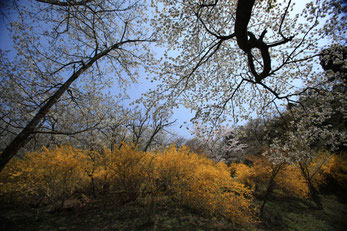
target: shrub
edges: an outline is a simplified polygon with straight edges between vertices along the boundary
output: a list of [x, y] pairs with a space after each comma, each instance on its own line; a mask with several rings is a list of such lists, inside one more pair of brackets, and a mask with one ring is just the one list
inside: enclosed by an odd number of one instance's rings
[[111, 151], [106, 149], [101, 153], [87, 152], [67, 146], [57, 147], [49, 150], [45, 148], [41, 151], [29, 153], [22, 159], [13, 159], [0, 174], [0, 194], [4, 195], [24, 201], [28, 200], [32, 202], [46, 200], [50, 203], [56, 204], [58, 201], [62, 204], [77, 191], [87, 193], [91, 185], [95, 194], [102, 193], [104, 200], [108, 196], [117, 194], [119, 198], [123, 197], [124, 201], [137, 200], [153, 208], [153, 204], [163, 196], [183, 206], [187, 206], [201, 213], [209, 216], [226, 218], [237, 224], [245, 224], [253, 221], [255, 212], [252, 203], [252, 191], [236, 179], [230, 176], [230, 168], [224, 163], [217, 163], [204, 156], [193, 153], [186, 146], [176, 150], [174, 146], [146, 153], [138, 150], [134, 145], [124, 145], [120, 149]]
[[309, 189], [306, 181], [302, 174], [301, 170], [300, 170], [299, 166], [295, 165], [288, 165], [287, 163], [279, 173], [276, 179], [275, 180], [277, 188], [278, 188], [287, 196], [292, 196], [290, 197], [297, 196], [303, 198], [307, 198], [309, 195]]
[[125, 200], [134, 200], [141, 194], [140, 190], [146, 182], [146, 167], [150, 160], [150, 156], [146, 153], [138, 150], [134, 145], [129, 145], [123, 144], [121, 149], [116, 149], [112, 151], [108, 149], [104, 150], [103, 168], [105, 169], [105, 174], [109, 177], [107, 179], [111, 192], [120, 194], [126, 197]]
[[187, 147], [183, 147], [177, 150], [175, 147], [170, 147], [159, 153], [156, 159], [158, 168], [158, 176], [160, 176], [160, 181], [165, 184], [168, 192], [180, 203], [203, 213], [215, 216], [222, 216], [229, 219], [235, 223], [244, 224], [252, 222], [255, 212], [251, 203], [253, 199], [251, 191], [241, 183], [238, 182], [230, 176], [230, 169], [224, 162], [217, 163], [201, 155], [190, 152]]
[[[334, 155], [325, 152], [315, 153], [314, 157], [304, 162], [311, 181], [316, 188], [318, 188], [326, 183], [327, 177], [333, 180], [346, 189], [347, 183], [347, 158], [342, 155]], [[269, 182], [271, 174], [274, 168], [274, 166], [265, 157], [249, 156], [248, 159], [252, 164], [250, 166], [240, 163], [231, 163], [231, 170], [235, 178], [247, 186], [254, 187], [256, 195], [263, 195]], [[310, 192], [307, 181], [303, 175], [298, 163], [285, 163], [275, 178], [274, 184], [274, 188], [278, 190], [286, 196], [296, 196], [304, 198], [309, 198]]]
[[48, 202], [52, 204], [59, 202], [63, 203], [66, 199], [72, 196], [76, 191], [85, 187], [87, 178], [81, 169], [81, 159], [85, 158], [85, 153], [81, 150], [73, 148], [70, 146], [61, 146], [49, 150], [45, 148], [41, 151], [26, 154], [22, 159], [13, 159], [0, 174], [1, 183], [0, 184], [0, 191], [3, 196], [11, 195], [11, 197], [23, 202], [33, 203]]
[[[264, 157], [250, 156], [249, 155], [248, 160], [252, 163], [251, 167], [241, 163], [235, 163], [231, 164], [231, 168], [234, 173], [236, 178], [242, 183], [250, 187], [254, 187], [256, 195], [263, 196], [267, 189], [271, 176], [271, 175], [275, 168], [273, 164]], [[308, 193], [308, 188], [299, 167], [295, 165], [284, 164], [283, 166], [275, 177], [274, 184], [274, 188], [281, 191], [284, 195], [291, 196], [307, 197]]]
[[234, 163], [230, 165], [231, 169], [234, 174], [234, 177], [238, 179], [238, 181], [246, 185], [246, 186], [254, 188], [255, 194], [262, 196], [265, 192], [271, 176], [271, 172], [273, 171], [272, 167], [270, 163], [266, 158], [262, 157], [252, 156], [247, 156], [247, 160], [253, 164], [249, 166], [242, 163]]

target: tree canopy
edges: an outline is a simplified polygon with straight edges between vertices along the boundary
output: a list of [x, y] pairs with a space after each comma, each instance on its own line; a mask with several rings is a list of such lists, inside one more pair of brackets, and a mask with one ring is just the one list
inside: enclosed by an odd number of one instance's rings
[[196, 113], [195, 119], [214, 125], [231, 118], [236, 120], [244, 118], [254, 112], [259, 115], [275, 110], [277, 105], [296, 102], [296, 97], [308, 89], [313, 88], [320, 82], [325, 81], [326, 77], [319, 65], [319, 57], [323, 48], [330, 43], [343, 43], [345, 39], [344, 34], [345, 23], [342, 4], [338, 1], [307, 1], [306, 4], [290, 1], [177, 1], [163, 0], [151, 2], [157, 13], [156, 18], [152, 21], [157, 30], [163, 45], [167, 46], [168, 50], [164, 59], [162, 67], [158, 74], [164, 83], [159, 86], [160, 97], [174, 101], [178, 99], [187, 107], [193, 109]]
[[[193, 0], [183, 1], [161, 0], [143, 1], [109, 1], [89, 0], [71, 1], [49, 0], [26, 1], [12, 0], [9, 5], [9, 10], [4, 13], [14, 45], [12, 54], [1, 50], [1, 109], [0, 113], [1, 137], [8, 137], [3, 141], [0, 159], [0, 170], [27, 143], [38, 134], [72, 134], [83, 133], [95, 129], [104, 134], [105, 130], [112, 131], [105, 136], [115, 138], [112, 132], [118, 131], [120, 121], [126, 124], [122, 113], [118, 114], [113, 108], [121, 108], [116, 102], [105, 96], [105, 90], [115, 82], [121, 98], [125, 97], [125, 89], [132, 82], [136, 82], [140, 70], [149, 73], [151, 80], [159, 82], [157, 89], [150, 91], [140, 100], [147, 110], [144, 117], [138, 117], [140, 125], [142, 118], [152, 118], [152, 132], [148, 133], [150, 139], [172, 123], [167, 120], [171, 108], [182, 104], [196, 113], [192, 121], [199, 121], [210, 128], [229, 120], [239, 121], [255, 114], [265, 116], [281, 110], [281, 105], [297, 103], [301, 95], [327, 82], [333, 83], [331, 72], [324, 73], [319, 64], [323, 62], [323, 68], [345, 76], [344, 64], [336, 64], [337, 60], [344, 62], [344, 55], [327, 49], [332, 43], [341, 44], [345, 41], [344, 33], [345, 23], [344, 5], [338, 0], [325, 1], [313, 0], [297, 7], [295, 1], [235, 0]], [[154, 54], [155, 45], [160, 46], [165, 50], [163, 57], [158, 58]], [[133, 123], [133, 138], [139, 134], [138, 126]], [[122, 136], [125, 127], [117, 136]]]
[[[4, 149], [0, 158], [0, 169], [27, 143], [34, 133], [39, 132], [41, 127], [54, 106], [72, 103], [76, 105], [83, 101], [88, 103], [83, 95], [94, 96], [113, 81], [117, 82], [120, 90], [129, 83], [137, 79], [139, 66], [146, 67], [152, 62], [153, 58], [146, 46], [155, 39], [146, 30], [146, 24], [147, 16], [144, 12], [147, 6], [139, 1], [16, 1], [12, 1], [10, 5], [12, 7], [9, 11], [10, 23], [8, 27], [13, 39], [16, 56], [9, 62], [6, 55], [2, 54], [2, 97], [1, 117], [6, 131], [15, 128], [21, 129], [19, 133], [15, 132], [15, 136]], [[87, 113], [93, 113], [90, 109]], [[59, 110], [64, 110], [60, 106]]]

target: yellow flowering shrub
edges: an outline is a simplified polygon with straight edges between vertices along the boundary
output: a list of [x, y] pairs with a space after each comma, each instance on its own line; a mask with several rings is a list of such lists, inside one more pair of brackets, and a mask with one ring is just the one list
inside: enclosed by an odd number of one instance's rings
[[16, 195], [23, 200], [36, 201], [45, 200], [50, 203], [63, 202], [78, 191], [88, 195], [91, 186], [96, 196], [101, 194], [111, 199], [111, 195], [117, 195], [126, 201], [135, 200], [151, 206], [162, 197], [175, 202], [180, 205], [187, 206], [201, 213], [209, 216], [226, 218], [237, 224], [245, 224], [253, 221], [255, 213], [252, 203], [252, 191], [236, 178], [231, 177], [229, 167], [224, 163], [217, 163], [206, 157], [192, 152], [186, 146], [178, 149], [174, 146], [150, 152], [139, 151], [134, 145], [128, 145], [124, 144], [121, 149], [111, 151], [106, 149], [102, 152], [85, 151], [66, 146], [57, 147], [49, 150], [45, 148], [41, 151], [26, 154], [23, 159], [13, 159], [0, 174], [0, 194], [12, 197]]
[[[263, 195], [266, 191], [270, 180], [271, 174], [273, 171], [275, 166], [272, 165], [265, 157], [249, 156], [248, 160], [252, 162], [251, 167], [241, 163], [235, 163], [231, 164], [231, 168], [234, 173], [235, 177], [242, 183], [250, 187], [254, 187], [257, 194]], [[275, 177], [274, 183], [276, 189], [280, 189], [284, 194], [290, 196], [294, 196], [307, 197], [309, 191], [305, 180], [303, 177], [299, 167], [296, 165], [289, 165], [287, 164], [283, 166]]]
[[[313, 186], [318, 189], [323, 185], [327, 184], [327, 177], [329, 176], [336, 179], [332, 174], [340, 171], [335, 171], [335, 166], [344, 167], [342, 159], [337, 160], [338, 156], [324, 151], [320, 151], [310, 158], [302, 161], [301, 165], [306, 171]], [[286, 167], [282, 173], [280, 179], [287, 193], [293, 195], [293, 194], [302, 197], [309, 197], [310, 192], [309, 189], [307, 179], [304, 178], [299, 164], [293, 164]], [[340, 173], [344, 173], [341, 170]], [[335, 175], [338, 179], [337, 175]], [[345, 169], [347, 170], [346, 166]], [[339, 178], [342, 179], [343, 177]], [[346, 174], [345, 177], [346, 180]]]
[[117, 192], [122, 194], [120, 195], [126, 195], [127, 199], [131, 200], [135, 200], [138, 196], [140, 192], [140, 188], [142, 187], [146, 180], [146, 166], [150, 160], [149, 155], [142, 151], [138, 151], [134, 145], [128, 145], [124, 144], [121, 149], [116, 149], [112, 151], [107, 149], [104, 150], [104, 163], [105, 172], [108, 176], [108, 181], [110, 186], [110, 190]]
[[45, 148], [41, 151], [26, 154], [22, 159], [13, 159], [5, 168], [0, 175], [1, 182], [0, 187], [1, 194], [6, 194], [24, 201], [35, 203], [46, 200], [51, 203], [54, 203], [60, 201], [62, 202], [73, 194], [77, 190], [84, 187], [86, 183], [86, 176], [81, 169], [81, 159], [83, 159], [85, 155], [83, 151], [69, 146], [61, 146], [49, 150]]
[[232, 163], [230, 166], [231, 171], [232, 175], [238, 179], [239, 181], [248, 186], [254, 185], [254, 182], [252, 178], [255, 176], [254, 168], [242, 163]]
[[158, 175], [161, 181], [165, 183], [168, 191], [178, 202], [204, 213], [216, 216], [222, 216], [230, 219], [235, 223], [243, 224], [251, 222], [255, 213], [251, 203], [253, 199], [251, 190], [246, 187], [242, 184], [238, 182], [230, 176], [230, 168], [224, 163], [217, 163], [205, 157], [189, 151], [189, 148], [183, 147], [177, 150], [175, 147], [171, 147], [158, 154], [156, 159], [158, 171]]
[[[315, 155], [316, 156], [305, 163], [310, 176], [311, 180], [315, 187], [319, 188], [319, 186], [325, 183], [327, 176], [331, 177], [337, 181], [341, 185], [347, 186], [347, 158], [341, 155], [332, 155], [329, 153], [322, 152]], [[248, 186], [255, 188], [255, 192], [262, 195], [265, 191], [270, 179], [274, 167], [265, 157], [249, 156], [248, 159], [252, 164], [250, 166], [240, 163], [232, 163], [230, 167], [233, 174], [240, 182]], [[309, 197], [309, 188], [306, 180], [303, 175], [298, 163], [285, 163], [276, 176], [274, 181], [276, 189], [281, 190], [282, 193], [288, 196], [298, 196], [304, 198]]]
[[303, 198], [307, 198], [309, 195], [309, 189], [307, 185], [307, 183], [301, 172], [299, 166], [295, 165], [291, 164], [293, 165], [285, 165], [281, 171], [280, 170], [277, 177], [275, 180], [277, 187], [282, 190], [282, 191], [285, 195], [292, 196], [298, 196]]
[[266, 158], [262, 157], [252, 156], [248, 156], [247, 160], [253, 163], [249, 166], [242, 163], [232, 163], [230, 167], [233, 174], [236, 179], [240, 182], [246, 185], [246, 186], [254, 188], [254, 192], [261, 195], [265, 193], [273, 169], [270, 163]]

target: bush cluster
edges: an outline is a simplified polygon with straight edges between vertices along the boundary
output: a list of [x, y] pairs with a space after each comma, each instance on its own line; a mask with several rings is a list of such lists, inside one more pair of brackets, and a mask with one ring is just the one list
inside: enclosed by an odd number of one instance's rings
[[[153, 211], [154, 207], [171, 203], [189, 208], [205, 216], [222, 217], [231, 221], [236, 224], [245, 224], [254, 222], [256, 217], [256, 209], [253, 202], [254, 196], [264, 196], [268, 188], [271, 177], [277, 166], [263, 156], [247, 156], [248, 164], [232, 163], [229, 167], [223, 162], [217, 163], [202, 154], [198, 155], [185, 146], [178, 148], [173, 146], [148, 152], [139, 151], [136, 146], [123, 144], [120, 149], [96, 151], [88, 151], [74, 148], [69, 145], [28, 153], [22, 158], [16, 158], [11, 161], [0, 174], [0, 197], [13, 203], [22, 203], [39, 206], [48, 205], [54, 208], [61, 208], [70, 200], [78, 198], [103, 201], [104, 203], [117, 205], [132, 201], [140, 204]], [[322, 152], [305, 164], [311, 180], [315, 187], [319, 187], [332, 179], [342, 187], [346, 188], [346, 157]], [[310, 194], [307, 182], [298, 164], [282, 163], [274, 181], [273, 189], [285, 196], [308, 198]]]
[[[318, 189], [328, 183], [327, 181], [332, 180], [342, 188], [346, 189], [347, 183], [346, 165], [347, 159], [344, 155], [333, 155], [329, 153], [321, 152], [316, 155], [315, 158], [308, 160], [306, 164], [312, 182], [317, 189]], [[248, 156], [247, 159], [250, 164], [238, 163], [232, 163], [230, 167], [232, 173], [241, 183], [254, 189], [254, 193], [260, 197], [264, 195], [268, 186], [272, 174], [276, 167], [272, 162], [268, 161], [266, 157], [252, 156]], [[276, 190], [282, 194], [289, 197], [295, 197], [308, 198], [310, 193], [307, 181], [303, 175], [298, 163], [282, 163], [279, 171], [274, 180], [274, 190]]]
[[80, 150], [69, 146], [63, 146], [50, 149], [43, 148], [43, 150], [26, 154], [23, 159], [13, 159], [0, 174], [0, 193], [3, 198], [25, 202], [40, 204], [52, 204], [56, 206], [63, 206], [65, 201], [73, 197], [78, 193], [96, 198], [103, 198], [109, 203], [136, 201], [152, 206], [162, 198], [172, 201], [179, 205], [186, 206], [203, 214], [215, 217], [223, 217], [230, 220], [236, 224], [245, 224], [253, 221], [255, 212], [252, 202], [253, 200], [252, 191], [236, 178], [231, 177], [229, 167], [224, 163], [217, 163], [204, 156], [191, 152], [186, 146], [178, 149], [174, 146], [150, 152], [139, 151], [135, 146], [123, 144], [121, 148], [112, 151], [107, 149], [100, 152]]

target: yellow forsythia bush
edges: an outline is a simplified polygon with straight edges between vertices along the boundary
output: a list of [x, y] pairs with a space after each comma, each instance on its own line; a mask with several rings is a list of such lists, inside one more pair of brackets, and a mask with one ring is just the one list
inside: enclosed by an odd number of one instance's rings
[[[235, 163], [231, 164], [231, 168], [234, 173], [235, 177], [242, 183], [250, 187], [254, 187], [256, 193], [262, 195], [266, 192], [274, 167], [265, 157], [249, 156], [248, 160], [252, 162], [252, 166], [248, 166], [242, 163]], [[289, 165], [287, 164], [282, 167], [278, 173], [275, 178], [275, 188], [280, 190], [286, 195], [290, 196], [294, 196], [307, 197], [309, 191], [305, 180], [303, 177], [299, 167], [296, 165]]]
[[252, 186], [254, 185], [254, 181], [253, 178], [255, 175], [254, 168], [242, 163], [232, 163], [230, 166], [231, 172], [233, 176], [237, 178], [239, 182], [241, 182], [247, 186]]
[[[347, 187], [347, 158], [341, 155], [340, 156], [322, 152], [323, 153], [318, 153], [306, 163], [305, 163], [311, 179], [315, 187], [319, 188], [320, 185], [324, 184], [326, 180], [326, 176], [329, 176], [336, 180], [339, 184], [343, 184]], [[250, 187], [254, 187], [256, 193], [262, 195], [264, 194], [268, 185], [274, 166], [265, 157], [249, 156], [248, 160], [253, 163], [249, 166], [241, 163], [231, 163], [231, 170], [235, 177], [242, 183]], [[309, 188], [306, 180], [303, 175], [298, 163], [284, 163], [274, 180], [275, 185], [275, 189], [280, 190], [285, 196], [296, 196], [304, 198], [309, 197]]]
[[170, 195], [172, 195], [176, 201], [206, 214], [228, 218], [235, 223], [244, 224], [252, 222], [255, 212], [251, 204], [253, 199], [251, 190], [246, 187], [242, 184], [238, 182], [230, 176], [230, 168], [224, 163], [217, 163], [201, 155], [189, 151], [189, 147], [183, 147], [177, 150], [174, 145], [157, 154], [155, 159], [159, 180], [165, 187]]
[[279, 171], [278, 175], [275, 180], [276, 184], [277, 187], [282, 190], [283, 193], [288, 196], [296, 196], [304, 198], [307, 198], [309, 195], [309, 189], [306, 181], [302, 174], [302, 173], [298, 165], [290, 165], [287, 164]]
[[29, 153], [22, 159], [13, 159], [0, 174], [0, 194], [24, 199], [32, 201], [47, 200], [51, 203], [62, 202], [70, 197], [77, 191], [88, 192], [90, 185], [98, 193], [104, 196], [117, 195], [125, 197], [125, 200], [136, 200], [140, 202], [155, 197], [163, 196], [181, 205], [187, 206], [204, 214], [216, 217], [221, 216], [228, 219], [237, 224], [244, 224], [252, 222], [255, 212], [252, 203], [252, 191], [230, 175], [230, 168], [224, 163], [217, 163], [203, 156], [190, 152], [186, 146], [178, 149], [174, 146], [146, 153], [138, 150], [135, 146], [124, 144], [121, 149], [111, 151], [106, 149], [100, 153], [84, 151], [67, 146], [57, 147], [49, 150], [45, 148], [41, 151]]
[[122, 149], [116, 149], [112, 151], [108, 149], [104, 150], [104, 159], [102, 160], [104, 163], [105, 172], [108, 176], [109, 190], [115, 192], [120, 193], [120, 195], [126, 195], [126, 200], [134, 200], [138, 197], [141, 192], [140, 190], [146, 182], [146, 175], [148, 170], [146, 167], [150, 160], [150, 158], [148, 154], [142, 151], [138, 151], [134, 145], [129, 145], [123, 144]]
[[322, 174], [327, 177], [334, 179], [337, 184], [341, 187], [346, 190], [347, 188], [347, 155], [345, 154], [341, 154], [339, 155], [332, 155], [329, 159], [327, 163], [327, 164], [322, 167]]
[[257, 194], [263, 195], [265, 192], [273, 169], [270, 163], [266, 158], [262, 157], [252, 156], [248, 156], [247, 160], [253, 163], [249, 166], [245, 164], [241, 163], [232, 163], [230, 167], [234, 177], [239, 181], [249, 187], [254, 188], [254, 192]]
[[[347, 183], [347, 177], [346, 173], [347, 167], [346, 168], [347, 158], [343, 159], [342, 156], [336, 155], [326, 151], [319, 151], [312, 156], [308, 159], [302, 161], [301, 166], [306, 169], [306, 170], [309, 175], [311, 182], [315, 188], [319, 190], [320, 187], [328, 183], [328, 178], [333, 179], [339, 184], [343, 182], [343, 178]], [[295, 169], [298, 180], [299, 178], [303, 182], [301, 188], [299, 184], [292, 186], [294, 191], [294, 188], [301, 189], [302, 193], [301, 195], [299, 192], [299, 196], [309, 197], [309, 191], [306, 180], [303, 176], [299, 164], [292, 168]], [[288, 178], [290, 176], [283, 176]]]
[[57, 147], [49, 150], [45, 148], [41, 151], [28, 153], [21, 159], [16, 158], [10, 161], [0, 174], [0, 195], [3, 196], [9, 195], [12, 197], [24, 202], [34, 203], [38, 203], [42, 201], [54, 204], [59, 201], [63, 203], [65, 199], [69, 198], [76, 190], [85, 187], [87, 177], [82, 170], [83, 166], [80, 165], [85, 157], [85, 153], [81, 150], [73, 148], [69, 145], [65, 146]]

